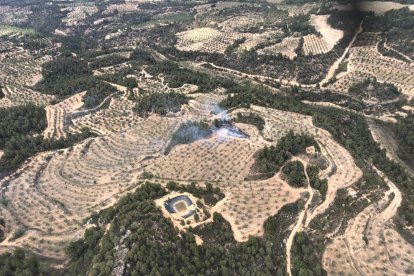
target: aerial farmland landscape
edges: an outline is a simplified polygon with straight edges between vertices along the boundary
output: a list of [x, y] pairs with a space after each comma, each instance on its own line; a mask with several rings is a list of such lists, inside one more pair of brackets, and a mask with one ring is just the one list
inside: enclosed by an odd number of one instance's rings
[[414, 1], [281, 0], [0, 0], [0, 275], [291, 275], [306, 276], [331, 275], [414, 275]]

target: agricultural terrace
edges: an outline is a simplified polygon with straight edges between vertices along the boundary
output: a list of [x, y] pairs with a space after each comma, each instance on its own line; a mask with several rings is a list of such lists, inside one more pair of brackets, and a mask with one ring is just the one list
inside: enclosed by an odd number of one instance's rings
[[82, 92], [66, 99], [59, 103], [54, 105], [50, 105], [45, 107], [47, 118], [48, 126], [42, 134], [45, 138], [56, 138], [58, 139], [66, 136], [66, 130], [71, 122], [71, 118], [72, 112], [77, 110], [83, 106], [83, 101], [82, 99], [87, 92]]
[[327, 246], [323, 258], [324, 267], [329, 274], [354, 274], [358, 273], [374, 275], [380, 274], [395, 275], [404, 275], [413, 273], [414, 262], [412, 258], [414, 248], [409, 242], [405, 241], [397, 231], [393, 229], [389, 222], [395, 215], [402, 201], [402, 197], [401, 193], [393, 183], [386, 177], [378, 169], [374, 168], [380, 176], [384, 178], [390, 189], [385, 194], [381, 200], [371, 204], [355, 217], [348, 222], [348, 226], [343, 235], [337, 235], [332, 243]]
[[409, 63], [398, 60], [394, 58], [384, 56], [378, 52], [378, 44], [381, 39], [380, 33], [363, 32], [358, 37], [349, 53], [347, 73], [343, 75], [334, 83], [329, 86], [333, 90], [341, 92], [348, 92], [349, 87], [367, 77], [374, 77], [380, 82], [392, 83], [402, 91], [402, 93], [410, 97], [414, 95], [414, 67]]
[[183, 51], [197, 51], [211, 53], [224, 53], [228, 46], [229, 46], [235, 41], [239, 39], [244, 38], [249, 39], [255, 36], [254, 34], [223, 31], [220, 31], [216, 29], [206, 27], [202, 28], [194, 29], [176, 34], [178, 40], [176, 46], [177, 49]]
[[83, 220], [95, 212], [113, 204], [121, 196], [137, 185], [138, 180], [142, 174], [141, 161], [147, 157], [161, 154], [165, 149], [169, 137], [176, 127], [177, 121], [166, 118], [150, 118], [122, 133], [118, 133], [91, 139], [68, 149], [40, 154], [21, 168], [16, 176], [3, 179], [0, 183], [4, 188], [2, 198], [8, 202], [7, 209], [4, 205], [0, 205], [0, 215], [7, 220], [6, 239], [0, 245], [26, 248], [42, 255], [60, 259], [64, 258], [63, 250], [69, 241], [82, 234], [85, 228]]
[[30, 88], [37, 83], [42, 78], [41, 69], [41, 65], [51, 59], [49, 56], [44, 56], [40, 58], [32, 56], [28, 51], [16, 47], [6, 53], [0, 53], [0, 83], [2, 83], [3, 87], [4, 98], [0, 99], [1, 106], [6, 107], [21, 105], [24, 105], [30, 103], [41, 106], [47, 105], [54, 97], [50, 95], [44, 95]]
[[98, 12], [98, 8], [94, 5], [93, 6], [93, 2], [89, 2], [92, 4], [90, 5], [78, 5], [71, 7], [67, 8], [69, 11], [65, 19], [61, 20], [66, 23], [67, 26], [75, 26], [80, 23], [90, 15], [94, 14]]
[[267, 217], [276, 213], [284, 204], [296, 202], [306, 190], [292, 188], [277, 173], [272, 179], [249, 181], [245, 180], [251, 175], [251, 168], [255, 161], [255, 153], [266, 145], [270, 145], [276, 142], [290, 130], [299, 133], [307, 133], [314, 135], [320, 146], [323, 155], [328, 161], [328, 167], [320, 173], [321, 178], [327, 178], [329, 183], [325, 199], [317, 208], [308, 211], [306, 223], [307, 225], [315, 216], [324, 212], [334, 200], [337, 189], [347, 187], [355, 183], [362, 176], [362, 172], [358, 169], [349, 153], [332, 139], [331, 135], [324, 130], [314, 127], [310, 117], [287, 112], [253, 106], [251, 109], [236, 109], [231, 114], [244, 113], [253, 111], [265, 119], [265, 129], [260, 133], [254, 126], [237, 123], [236, 125], [249, 136], [243, 138], [216, 132], [211, 137], [188, 144], [176, 146], [165, 156], [146, 162], [146, 170], [159, 179], [179, 181], [213, 181], [226, 195], [223, 205], [217, 209], [231, 224], [236, 240], [245, 242], [249, 235], [261, 235], [263, 231], [263, 224]]

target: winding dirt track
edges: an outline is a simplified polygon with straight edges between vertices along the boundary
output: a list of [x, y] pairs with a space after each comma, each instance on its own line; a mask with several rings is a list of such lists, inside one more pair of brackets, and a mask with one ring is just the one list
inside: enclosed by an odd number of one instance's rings
[[319, 83], [321, 86], [327, 83], [328, 83], [328, 81], [332, 79], [332, 78], [335, 74], [335, 72], [338, 68], [340, 64], [345, 58], [350, 49], [358, 36], [363, 30], [362, 25], [363, 23], [362, 20], [357, 31], [354, 35], [351, 41], [344, 51], [342, 56], [338, 58], [335, 62], [330, 68], [325, 78]]
[[409, 275], [413, 273], [412, 269], [414, 262], [411, 255], [414, 251], [414, 247], [405, 241], [392, 227], [391, 220], [395, 215], [402, 201], [402, 195], [394, 183], [387, 178], [382, 172], [375, 167], [372, 168], [382, 177], [389, 188], [383, 199], [370, 205], [350, 221], [344, 235], [336, 237], [333, 243], [328, 245], [323, 257], [323, 265], [329, 274], [336, 274], [340, 273], [356, 275], [377, 275], [381, 274], [392, 275]]
[[291, 267], [291, 250], [294, 238], [297, 232], [298, 232], [303, 229], [303, 223], [309, 206], [312, 201], [314, 193], [312, 187], [311, 189], [309, 178], [307, 172], [307, 162], [299, 158], [295, 158], [295, 159], [301, 161], [304, 166], [304, 170], [306, 178], [307, 186], [307, 192], [309, 193], [309, 197], [305, 204], [304, 208], [300, 214], [296, 223], [293, 229], [290, 234], [286, 243], [286, 251], [287, 265], [287, 269], [288, 275], [292, 276]]

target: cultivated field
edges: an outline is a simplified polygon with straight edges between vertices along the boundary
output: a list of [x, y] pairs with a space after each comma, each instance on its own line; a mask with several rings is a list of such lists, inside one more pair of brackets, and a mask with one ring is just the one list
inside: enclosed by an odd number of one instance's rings
[[205, 27], [207, 28], [201, 28], [195, 29], [175, 34], [178, 38], [176, 48], [182, 51], [198, 51], [212, 53], [224, 53], [227, 47], [231, 45], [235, 40], [243, 38], [250, 38], [255, 36], [253, 34], [232, 32], [233, 31], [220, 31], [216, 29]]
[[41, 65], [50, 59], [50, 57], [46, 56], [39, 58], [34, 57], [24, 50], [20, 48], [14, 48], [9, 52], [0, 54], [0, 82], [4, 86], [3, 91], [5, 97], [0, 100], [0, 106], [5, 107], [20, 105], [24, 105], [30, 103], [41, 106], [47, 105], [55, 97], [48, 95], [42, 94], [33, 90], [31, 87], [41, 79]]
[[349, 275], [356, 274], [379, 275], [405, 275], [414, 273], [414, 263], [412, 256], [414, 251], [414, 247], [403, 239], [393, 227], [390, 221], [395, 214], [402, 201], [402, 195], [393, 183], [377, 170], [378, 174], [383, 177], [390, 188], [385, 194], [381, 200], [370, 205], [362, 212], [348, 222], [348, 226], [344, 235], [337, 236], [332, 244], [328, 245], [323, 258], [324, 266], [328, 273], [334, 275]]
[[324, 39], [313, 34], [309, 34], [311, 35], [304, 36], [304, 40], [303, 51], [305, 55], [313, 55], [322, 54], [326, 53], [330, 51], [329, 46], [325, 41]]
[[45, 110], [46, 110], [48, 126], [42, 134], [45, 138], [55, 138], [57, 139], [66, 137], [66, 131], [69, 125], [72, 123], [71, 120], [72, 113], [77, 110], [83, 106], [83, 98], [86, 92], [82, 92], [68, 98], [61, 102], [55, 105], [46, 106]]
[[62, 21], [65, 22], [67, 26], [75, 26], [85, 19], [90, 15], [94, 14], [98, 12], [98, 8], [94, 5], [78, 5], [68, 8], [69, 12], [64, 20]]
[[393, 58], [384, 56], [379, 53], [377, 49], [377, 46], [381, 39], [381, 35], [377, 33], [364, 32], [360, 34], [351, 48], [349, 53], [347, 73], [342, 75], [337, 81], [329, 86], [329, 88], [335, 91], [346, 93], [351, 85], [364, 79], [374, 77], [380, 82], [392, 83], [402, 91], [402, 93], [410, 97], [414, 96], [414, 68], [411, 63], [404, 62]]
[[[0, 213], [7, 221], [7, 239], [0, 245], [9, 246], [18, 246], [30, 249], [37, 253], [59, 259], [63, 258], [63, 249], [69, 241], [81, 235], [85, 228], [82, 221], [96, 211], [102, 209], [114, 203], [118, 197], [137, 185], [138, 180], [143, 171], [139, 163], [148, 156], [155, 156], [163, 152], [169, 137], [177, 124], [176, 120], [157, 118], [150, 118], [125, 132], [108, 135], [88, 140], [71, 148], [64, 150], [40, 154], [22, 168], [20, 176], [3, 179], [0, 184], [7, 188], [2, 193], [9, 203], [7, 209], [2, 205], [0, 209]], [[13, 236], [20, 231], [24, 234], [17, 239], [13, 240]]]

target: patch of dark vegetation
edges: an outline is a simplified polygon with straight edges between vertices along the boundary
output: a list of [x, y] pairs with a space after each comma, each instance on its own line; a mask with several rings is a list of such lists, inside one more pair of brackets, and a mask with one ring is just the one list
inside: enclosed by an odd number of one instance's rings
[[189, 230], [193, 233], [201, 237], [203, 244], [207, 245], [212, 246], [219, 244], [223, 246], [224, 248], [229, 247], [236, 244], [233, 233], [230, 223], [225, 220], [220, 213], [213, 213], [213, 222], [204, 224]]
[[207, 182], [205, 188], [198, 187], [195, 182], [193, 182], [189, 185], [181, 185], [173, 181], [169, 181], [166, 187], [169, 191], [173, 191], [186, 192], [190, 193], [196, 197], [204, 199], [204, 203], [210, 206], [214, 206], [217, 202], [221, 200], [225, 197], [224, 193], [222, 193], [219, 187], [215, 187], [214, 189], [212, 184]]
[[411, 114], [407, 116], [408, 117], [398, 119], [397, 123], [393, 126], [394, 131], [398, 139], [399, 151], [406, 153], [406, 157], [413, 156], [414, 154], [414, 114]]
[[[108, 274], [118, 265], [111, 260], [117, 259], [118, 246], [123, 245], [128, 251], [124, 259], [126, 264], [124, 274], [131, 275], [146, 275], [151, 274], [172, 275], [177, 274], [184, 275], [207, 274], [216, 275], [220, 274], [225, 275], [231, 274], [238, 275], [284, 275], [286, 271], [284, 252], [280, 245], [284, 242], [252, 237], [246, 243], [236, 243], [231, 239], [232, 233], [227, 223], [218, 214], [214, 215], [214, 229], [220, 229], [218, 237], [206, 237], [206, 244], [201, 246], [196, 245], [194, 235], [190, 232], [179, 232], [173, 225], [169, 219], [163, 217], [162, 212], [154, 205], [154, 200], [165, 195], [166, 191], [161, 185], [146, 183], [133, 193], [124, 197], [114, 206], [102, 211], [94, 217], [94, 221], [99, 226], [88, 229], [84, 237], [70, 245], [67, 251], [71, 260], [66, 273], [71, 274], [85, 275], [90, 273], [95, 274]], [[104, 229], [109, 222], [111, 226], [104, 233]], [[216, 240], [225, 241], [225, 244], [216, 243]], [[202, 234], [204, 230], [191, 230]]]
[[170, 88], [178, 88], [186, 84], [190, 84], [199, 86], [199, 91], [204, 92], [208, 92], [213, 90], [219, 87], [227, 88], [232, 87], [235, 83], [231, 80], [224, 78], [212, 77], [205, 73], [200, 72], [181, 67], [177, 64], [173, 62], [167, 61], [164, 61], [151, 65], [146, 68], [149, 74], [153, 75], [157, 75], [162, 74], [164, 77], [166, 82]]
[[194, 142], [198, 140], [205, 139], [211, 136], [213, 132], [210, 125], [206, 123], [202, 122], [196, 122], [190, 121], [180, 125], [180, 126], [173, 134], [170, 142], [165, 152], [167, 155], [171, 150], [172, 148], [178, 145], [183, 144], [188, 144]]
[[[292, 93], [292, 90], [287, 92], [294, 97], [299, 100], [304, 100], [314, 102], [330, 102], [339, 106], [352, 110], [365, 113], [371, 115], [382, 115], [386, 113], [393, 113], [401, 109], [402, 106], [407, 105], [407, 100], [400, 94], [391, 100], [379, 100], [382, 98], [379, 94], [379, 98], [375, 98], [369, 99], [367, 95], [363, 96], [365, 92], [361, 91], [360, 95], [363, 97], [355, 96], [351, 96], [335, 93], [331, 91], [327, 90], [322, 91], [318, 90], [310, 90], [298, 89], [297, 93]], [[386, 84], [378, 83], [384, 90]], [[391, 86], [390, 89], [394, 89]]]
[[23, 106], [7, 108], [0, 108], [0, 149], [2, 149], [6, 146], [7, 142], [11, 140], [16, 139], [17, 136], [38, 134], [47, 128], [46, 112], [43, 108], [32, 105], [26, 105], [28, 106]]
[[397, 51], [389, 47], [386, 47], [386, 40], [384, 39], [379, 42], [378, 47], [377, 47], [379, 52], [384, 56], [390, 57], [404, 62], [408, 63], [412, 62], [404, 55], [403, 55]]
[[182, 105], [187, 104], [190, 98], [184, 94], [173, 92], [168, 93], [156, 93], [143, 95], [142, 97], [138, 98], [134, 107], [133, 110], [135, 112], [141, 117], [145, 117], [152, 113], [164, 116], [170, 113], [176, 113], [180, 111]]
[[81, 141], [93, 136], [93, 134], [88, 129], [84, 129], [78, 134], [69, 134], [66, 138], [62, 138], [57, 140], [46, 139], [42, 136], [18, 135], [14, 136], [5, 143], [4, 150], [4, 154], [0, 160], [0, 175], [10, 172], [15, 169], [27, 159], [38, 153], [53, 150], [61, 149], [70, 147]]
[[105, 56], [101, 57], [96, 57], [92, 60], [89, 62], [89, 66], [91, 69], [95, 69], [117, 65], [128, 61], [130, 59], [128, 58], [115, 53], [113, 54], [109, 54]]
[[287, 135], [283, 137], [277, 142], [276, 146], [267, 147], [267, 146], [258, 152], [255, 161], [254, 170], [259, 173], [272, 175], [279, 171], [282, 166], [291, 158], [291, 156], [305, 153], [305, 148], [311, 146], [315, 146], [315, 148], [319, 148], [313, 137], [309, 136], [305, 134], [297, 135], [290, 130]]
[[361, 99], [383, 101], [394, 100], [401, 97], [401, 91], [396, 87], [392, 84], [384, 83], [380, 83], [374, 79], [367, 79], [361, 82], [353, 84], [348, 90], [349, 94], [357, 97]]
[[44, 64], [42, 69], [43, 79], [36, 85], [36, 89], [44, 93], [58, 96], [61, 99], [75, 94], [82, 91], [88, 91], [83, 99], [86, 108], [92, 108], [97, 106], [107, 97], [117, 91], [113, 86], [92, 75], [92, 69], [85, 60], [69, 56], [71, 57], [60, 57]]
[[15, 249], [13, 253], [5, 253], [0, 256], [0, 275], [26, 275], [30, 276], [41, 275], [55, 275], [57, 271], [51, 268], [44, 263], [40, 261], [38, 257], [21, 249]]
[[287, 181], [289, 185], [296, 188], [305, 187], [306, 185], [306, 178], [303, 165], [302, 162], [298, 161], [289, 161], [283, 166], [282, 170], [283, 174], [287, 177]]
[[246, 114], [238, 113], [234, 119], [232, 121], [236, 123], [241, 123], [250, 124], [254, 126], [260, 131], [262, 131], [264, 128], [265, 124], [265, 120], [259, 115], [255, 113], [250, 113]]
[[414, 35], [414, 12], [407, 7], [396, 10], [391, 10], [381, 15], [370, 14], [364, 21], [364, 29], [367, 31], [380, 32], [384, 33], [387, 41], [387, 45], [392, 48], [396, 50], [413, 59], [414, 57], [414, 41], [411, 39]]
[[327, 272], [323, 269], [321, 261], [321, 256], [317, 253], [321, 251], [309, 237], [305, 232], [298, 232], [295, 236], [291, 251], [292, 257], [292, 275], [327, 275]]
[[320, 168], [316, 165], [309, 165], [306, 170], [308, 175], [311, 187], [319, 191], [323, 199], [325, 199], [326, 194], [328, 187], [328, 180], [326, 179], [321, 179], [319, 178], [319, 174]]

